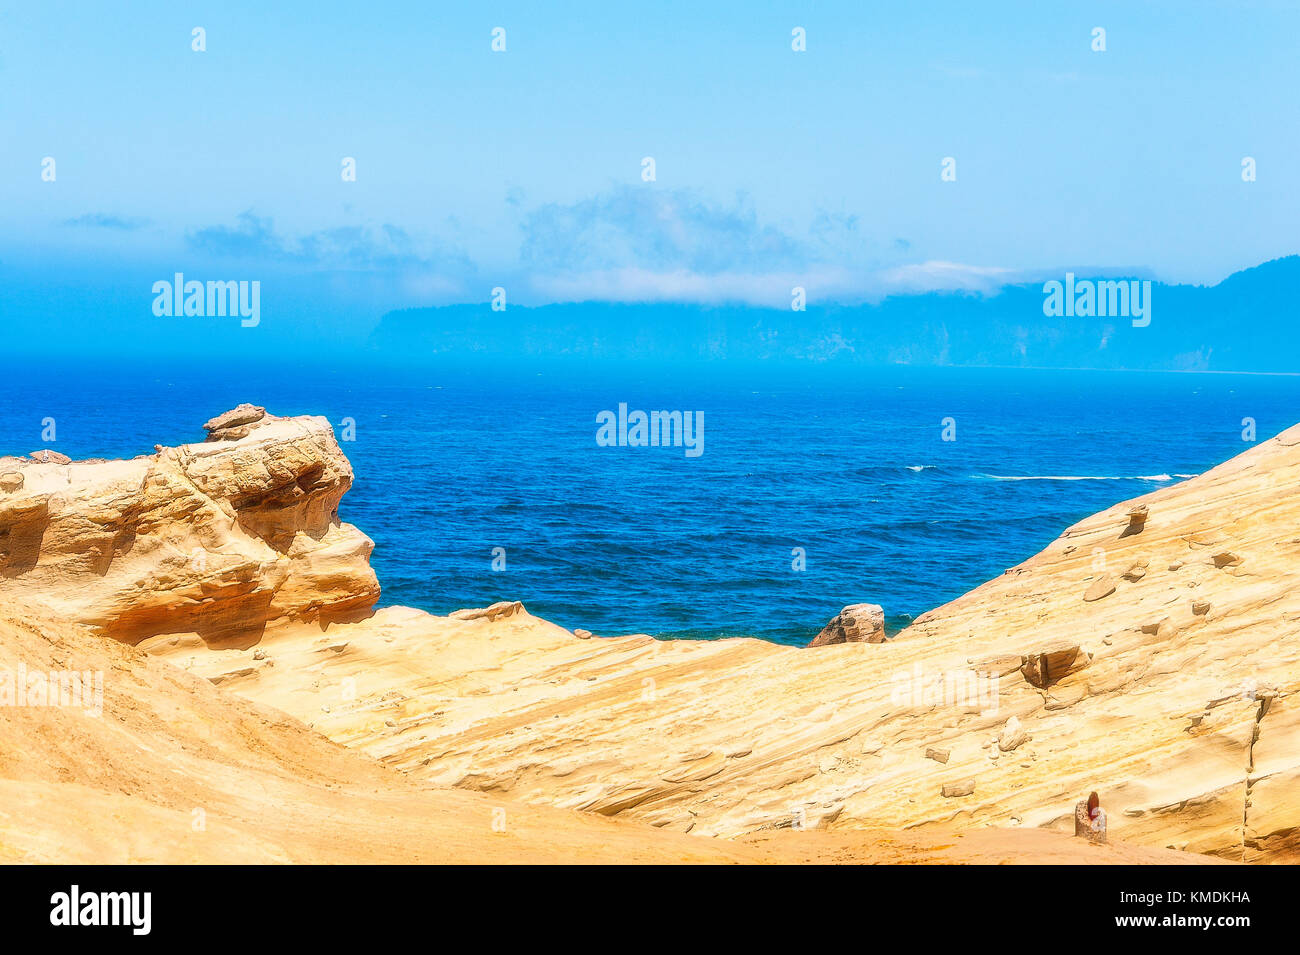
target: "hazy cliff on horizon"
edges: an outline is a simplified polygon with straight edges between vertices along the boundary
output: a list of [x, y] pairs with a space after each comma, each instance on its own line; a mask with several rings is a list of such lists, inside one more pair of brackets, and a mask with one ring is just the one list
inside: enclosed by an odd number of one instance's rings
[[[697, 360], [787, 360], [875, 365], [889, 364], [1292, 373], [1300, 364], [1300, 340], [1291, 334], [1295, 291], [1300, 285], [1300, 256], [1287, 256], [1236, 273], [1214, 286], [1151, 284], [1149, 325], [1134, 327], [1131, 317], [1045, 316], [1043, 282], [1009, 285], [989, 294], [945, 292], [892, 296], [878, 303], [848, 306], [808, 303], [806, 311], [738, 305], [620, 304], [597, 302], [527, 307], [508, 303], [500, 312], [486, 304], [407, 309], [387, 313], [369, 338], [371, 352], [413, 362], [436, 356], [692, 361]], [[1150, 277], [1080, 271], [1077, 280], [1142, 280]], [[1065, 272], [1044, 279], [1065, 282]]]

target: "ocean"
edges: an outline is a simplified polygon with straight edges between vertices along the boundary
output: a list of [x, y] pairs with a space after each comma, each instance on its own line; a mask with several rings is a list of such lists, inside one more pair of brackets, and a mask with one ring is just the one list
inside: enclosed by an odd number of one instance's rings
[[[1036, 553], [1070, 524], [1105, 507], [1202, 472], [1248, 448], [1242, 419], [1253, 419], [1260, 440], [1300, 420], [1300, 378], [1232, 375], [799, 365], [596, 366], [576, 362], [510, 367], [488, 362], [400, 369], [357, 362], [244, 366], [198, 362], [136, 368], [32, 363], [0, 372], [0, 454], [24, 454], [47, 445], [74, 458], [135, 456], [171, 444], [202, 440], [204, 420], [245, 400], [280, 415], [321, 414], [331, 420], [357, 475], [340, 515], [373, 537], [383, 605], [406, 604], [439, 613], [515, 598], [554, 623], [603, 635], [637, 632], [694, 640], [743, 635], [789, 644], [805, 644], [844, 604], [881, 603], [892, 630]], [[617, 446], [598, 444], [598, 414], [617, 416], [622, 403], [627, 411], [689, 411], [702, 442], [691, 446]], [[41, 441], [46, 418], [54, 419], [55, 441]]]

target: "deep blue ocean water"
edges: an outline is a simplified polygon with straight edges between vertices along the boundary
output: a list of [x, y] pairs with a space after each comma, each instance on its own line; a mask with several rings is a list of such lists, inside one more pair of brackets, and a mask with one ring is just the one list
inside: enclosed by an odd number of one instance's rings
[[[1242, 418], [1255, 418], [1261, 440], [1300, 420], [1300, 377], [960, 369], [698, 366], [690, 369], [556, 364], [524, 368], [439, 366], [420, 371], [361, 365], [210, 367], [198, 361], [192, 367], [28, 366], [0, 369], [0, 454], [23, 454], [41, 447], [42, 418], [55, 418], [55, 449], [78, 459], [151, 453], [153, 445], [202, 440], [204, 420], [242, 401], [265, 405], [273, 414], [324, 414], [341, 433], [345, 417], [355, 420], [355, 439], [342, 444], [357, 474], [340, 514], [372, 537], [384, 604], [408, 604], [439, 613], [511, 598], [565, 627], [695, 638], [742, 635], [803, 644], [846, 603], [882, 603], [892, 627], [969, 589], [1040, 550], [1072, 522], [1117, 502], [1202, 471], [1244, 450]], [[596, 414], [628, 408], [704, 411], [704, 454], [689, 458], [680, 447], [598, 447]], [[505, 548], [505, 571], [493, 571], [493, 548]], [[956, 441], [943, 441], [945, 417], [956, 421]], [[795, 547], [806, 552], [806, 570], [793, 569]]]

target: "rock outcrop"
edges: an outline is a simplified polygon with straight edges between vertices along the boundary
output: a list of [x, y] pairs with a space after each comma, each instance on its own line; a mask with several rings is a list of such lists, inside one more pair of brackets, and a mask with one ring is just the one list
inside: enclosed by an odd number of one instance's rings
[[212, 646], [251, 645], [268, 626], [293, 621], [327, 622], [364, 617], [380, 595], [379, 585], [368, 563], [373, 544], [362, 532], [338, 519], [339, 500], [352, 484], [353, 473], [325, 418], [278, 418], [248, 405], [208, 422], [209, 442], [161, 449], [154, 454], [123, 461], [73, 462], [10, 460], [0, 483], [0, 596], [33, 596], [66, 618], [128, 643], [160, 634], [195, 633]]
[[[1110, 838], [1240, 860], [1300, 861], [1300, 493], [1300, 443], [1273, 439], [1199, 477], [1114, 506], [1069, 528], [1041, 553], [877, 645], [845, 642], [806, 651], [753, 640], [659, 641], [643, 636], [585, 640], [519, 610], [441, 618], [397, 607], [328, 632], [288, 627], [263, 641], [274, 667], [239, 649], [203, 653], [194, 638], [154, 638], [147, 648], [248, 696], [294, 713], [332, 738], [432, 782], [643, 820], [660, 828], [727, 836], [798, 826], [827, 829], [1018, 826], [1071, 830], [1074, 803], [1095, 789], [1108, 813]], [[1092, 581], [1109, 575], [1105, 599], [1081, 600]], [[1145, 505], [1150, 516], [1135, 535], [1129, 515]]]
[[208, 433], [207, 441], [227, 441], [238, 440], [250, 434], [254, 426], [266, 419], [266, 408], [244, 403], [235, 408], [211, 419], [202, 426]]
[[885, 618], [883, 608], [878, 605], [867, 603], [861, 603], [845, 607], [827, 624], [807, 646], [816, 647], [847, 643], [882, 643], [886, 639], [885, 628]]
[[[1076, 523], [1038, 555], [964, 596], [923, 615], [893, 639], [867, 646], [848, 634], [876, 634], [876, 608], [853, 610], [815, 652], [752, 640], [658, 641], [644, 635], [586, 639], [532, 616], [516, 601], [441, 618], [403, 607], [369, 613], [378, 593], [363, 534], [338, 521], [337, 507], [352, 475], [322, 418], [279, 419], [251, 407], [209, 422], [217, 439], [119, 463], [0, 461], [0, 474], [20, 474], [0, 496], [0, 597], [40, 599], [63, 621], [78, 621], [207, 679], [216, 694], [237, 694], [291, 714], [337, 742], [375, 757], [420, 785], [454, 786], [536, 806], [573, 808], [646, 822], [662, 831], [740, 837], [787, 828], [964, 830], [1024, 826], [1069, 831], [1077, 799], [1096, 789], [1108, 813], [1110, 838], [1156, 849], [1173, 847], [1235, 860], [1300, 861], [1300, 493], [1300, 427], [1201, 475]], [[1080, 599], [1101, 579], [1105, 596]]]
[[[72, 864], [459, 863], [724, 863], [777, 861], [795, 847], [768, 843], [758, 847], [659, 832], [643, 825], [428, 785], [329, 741], [283, 713], [251, 702], [132, 648], [51, 616], [45, 607], [7, 602], [0, 604], [0, 683], [17, 672], [33, 675], [76, 671], [99, 677], [97, 694], [87, 694], [80, 705], [0, 705], [0, 863]], [[827, 858], [842, 856], [842, 847], [828, 846]], [[1038, 846], [1054, 853], [1073, 846]]]
[[41, 463], [68, 464], [72, 462], [69, 457], [51, 449], [43, 449], [29, 453], [29, 458], [34, 461]]
[[[499, 795], [436, 787], [324, 738], [278, 710], [257, 704], [133, 648], [57, 618], [38, 604], [2, 602], [0, 611], [0, 864], [531, 863], [677, 864], [890, 862], [983, 863], [1186, 864], [1200, 857], [1128, 845], [1109, 845], [1102, 853], [1057, 832], [988, 830], [969, 841], [948, 832], [773, 832], [750, 840], [722, 841], [663, 831], [637, 822], [516, 801]], [[83, 673], [93, 691], [55, 705], [14, 705], [12, 678]]]

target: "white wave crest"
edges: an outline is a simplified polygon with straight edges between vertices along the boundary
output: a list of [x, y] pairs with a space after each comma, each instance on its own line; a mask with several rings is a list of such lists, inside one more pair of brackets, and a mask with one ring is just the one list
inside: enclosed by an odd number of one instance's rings
[[[1011, 476], [1007, 475], [979, 474], [974, 477], [991, 480], [1010, 481], [1142, 481], [1161, 483], [1172, 481], [1176, 478], [1168, 474], [1129, 476], [1050, 475], [1032, 475], [1028, 476], [1018, 475]], [[1190, 477], [1195, 475], [1176, 475], [1180, 478]]]

